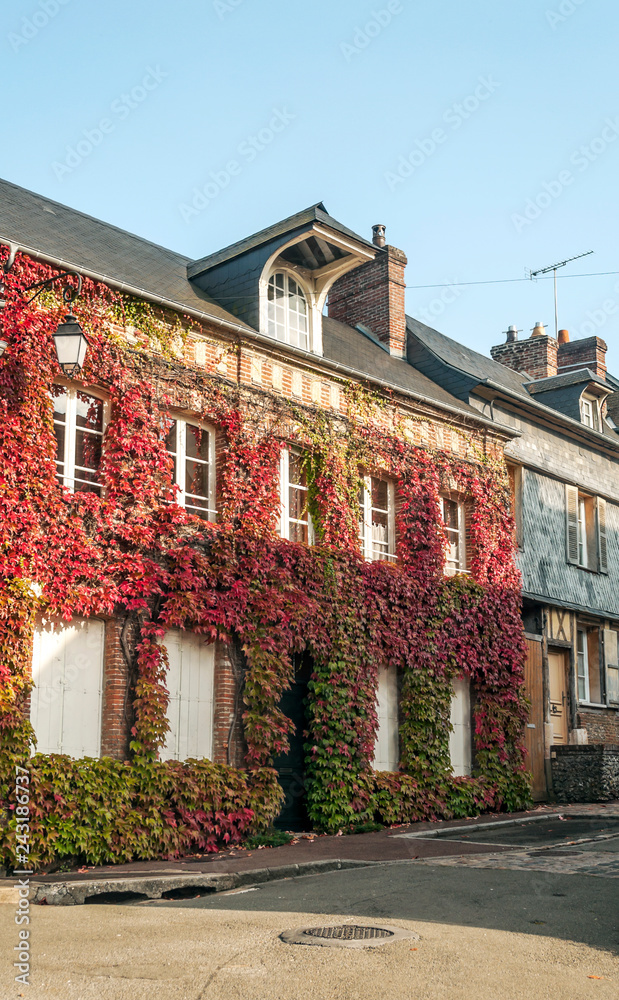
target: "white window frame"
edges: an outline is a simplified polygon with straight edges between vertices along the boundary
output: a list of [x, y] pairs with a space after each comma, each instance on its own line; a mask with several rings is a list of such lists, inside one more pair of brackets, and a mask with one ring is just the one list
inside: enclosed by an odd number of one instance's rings
[[[103, 443], [109, 419], [110, 404], [103, 394], [86, 387], [70, 385], [63, 383], [54, 383], [57, 387], [63, 389], [66, 396], [67, 402], [64, 425], [52, 417], [54, 425], [64, 426], [65, 430], [64, 453], [62, 460], [63, 472], [58, 468], [60, 460], [57, 454], [55, 460], [57, 471], [57, 477], [69, 491], [75, 492], [75, 482], [86, 485], [88, 481], [80, 479], [76, 474], [77, 410], [77, 398], [79, 393], [96, 399], [103, 403], [102, 424], [102, 430], [88, 432], [101, 437], [102, 451], [103, 458]], [[89, 485], [95, 485], [99, 488], [82, 492], [91, 492], [101, 496], [103, 491], [102, 483], [98, 478]], [[53, 407], [55, 398], [50, 392], [50, 401]]]
[[588, 552], [589, 539], [587, 533], [587, 514], [586, 510], [587, 498], [579, 494], [578, 499], [577, 517], [578, 531], [578, 566], [582, 568], [588, 568], [589, 563]]
[[[362, 479], [362, 500], [359, 505], [361, 517], [360, 523], [360, 541], [363, 557], [369, 561], [387, 561], [392, 562], [396, 560], [395, 530], [395, 482], [383, 476], [364, 475]], [[372, 479], [376, 479], [386, 483], [388, 488], [387, 509], [387, 551], [375, 547], [372, 535], [372, 514], [374, 510], [384, 513], [383, 508], [373, 508], [372, 503]], [[363, 534], [361, 531], [363, 525]]]
[[[585, 628], [577, 628], [577, 653], [576, 658], [578, 699], [580, 703], [589, 703], [590, 692], [589, 677], [588, 648], [587, 633]], [[581, 681], [583, 685], [583, 692], [581, 695]]]
[[[450, 497], [444, 496], [440, 496], [440, 513], [442, 526], [448, 542], [450, 538], [451, 533], [457, 532], [459, 557], [457, 565], [451, 565], [447, 551], [445, 553], [444, 575], [451, 576], [461, 573], [465, 574], [469, 573], [467, 566], [466, 521], [465, 504]], [[445, 515], [445, 503], [451, 503], [456, 504], [458, 524], [456, 529], [447, 526]]]
[[[208, 514], [207, 520], [212, 522], [216, 520], [217, 513], [216, 506], [216, 444], [214, 428], [202, 421], [173, 413], [169, 413], [167, 418], [176, 422], [176, 453], [166, 452], [174, 461], [173, 484], [179, 488], [175, 493], [175, 503], [197, 516], [201, 516], [197, 511], [203, 511]], [[208, 501], [208, 508], [198, 508], [191, 503], [193, 495], [186, 492], [185, 485], [186, 462], [187, 458], [186, 449], [187, 427], [194, 427], [209, 434], [208, 461], [190, 459], [208, 465], [209, 475], [209, 496], [200, 498]]]
[[[280, 537], [290, 540], [290, 524], [307, 524], [308, 530], [308, 544], [313, 545], [315, 541], [315, 535], [310, 512], [307, 508], [307, 521], [290, 517], [290, 504], [289, 497], [290, 481], [289, 474], [291, 453], [297, 456], [302, 456], [302, 450], [294, 447], [283, 447], [280, 452], [280, 514], [279, 529]], [[298, 490], [308, 493], [308, 487], [295, 484], [291, 484]]]
[[[270, 273], [266, 283], [266, 310], [267, 322], [266, 331], [268, 335], [278, 342], [290, 345], [306, 351], [310, 351], [311, 345], [311, 298], [302, 281], [297, 274], [280, 267], [275, 269]], [[289, 286], [290, 281], [294, 282], [302, 296], [305, 304], [305, 344], [295, 343], [291, 340], [291, 311], [288, 307], [289, 295]], [[276, 282], [277, 276], [283, 276], [284, 308], [284, 338], [278, 336], [276, 322], [269, 318], [269, 291], [272, 283]], [[295, 329], [295, 337], [300, 340], [300, 331]]]
[[592, 429], [599, 430], [599, 401], [597, 397], [583, 395], [580, 399], [580, 410], [581, 422]]

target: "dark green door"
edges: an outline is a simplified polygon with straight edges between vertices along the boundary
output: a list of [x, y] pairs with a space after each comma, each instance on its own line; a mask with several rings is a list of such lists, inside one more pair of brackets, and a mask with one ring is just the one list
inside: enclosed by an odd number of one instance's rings
[[295, 657], [295, 677], [291, 688], [282, 695], [279, 708], [292, 721], [294, 728], [289, 737], [290, 747], [288, 753], [279, 755], [274, 762], [285, 797], [280, 814], [275, 821], [275, 826], [281, 829], [298, 832], [311, 829], [307, 813], [305, 789], [305, 773], [304, 734], [307, 724], [307, 702], [308, 684], [311, 673], [311, 665], [307, 657]]

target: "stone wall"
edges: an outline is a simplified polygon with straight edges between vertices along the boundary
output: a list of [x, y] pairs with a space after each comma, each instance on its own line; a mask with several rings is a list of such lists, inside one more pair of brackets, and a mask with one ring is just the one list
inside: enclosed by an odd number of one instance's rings
[[582, 745], [578, 746], [554, 746], [551, 751], [551, 761], [553, 789], [558, 802], [598, 802], [611, 801], [619, 798], [619, 745]]

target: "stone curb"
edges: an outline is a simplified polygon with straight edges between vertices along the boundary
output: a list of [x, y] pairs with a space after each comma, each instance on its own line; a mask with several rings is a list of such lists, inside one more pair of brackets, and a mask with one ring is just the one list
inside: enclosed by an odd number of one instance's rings
[[175, 890], [204, 889], [215, 893], [275, 880], [351, 868], [366, 867], [381, 862], [335, 859], [286, 865], [272, 868], [264, 868], [233, 873], [184, 875], [119, 878], [103, 880], [67, 881], [51, 883], [41, 883], [34, 877], [31, 882], [32, 892], [31, 903], [51, 905], [80, 905], [100, 894], [121, 893], [140, 895], [147, 899], [160, 899], [166, 894]]

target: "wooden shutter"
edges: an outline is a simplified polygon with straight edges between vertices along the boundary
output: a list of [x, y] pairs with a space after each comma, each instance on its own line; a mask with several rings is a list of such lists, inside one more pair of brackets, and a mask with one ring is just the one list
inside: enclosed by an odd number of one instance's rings
[[34, 635], [32, 675], [35, 686], [31, 698], [31, 720], [37, 739], [37, 751], [41, 753], [64, 753], [76, 758], [100, 756], [102, 679], [104, 642], [104, 624], [99, 620], [75, 621], [70, 625], [37, 624]]
[[377, 693], [377, 705], [378, 725], [373, 766], [377, 771], [397, 771], [399, 764], [399, 733], [397, 668], [393, 666], [379, 668], [378, 672]]
[[578, 564], [578, 488], [566, 484], [566, 522], [567, 544], [567, 561], [572, 564]]
[[170, 728], [160, 759], [185, 760], [189, 758], [212, 758], [213, 716], [214, 652], [214, 644], [207, 645], [201, 636], [191, 633], [167, 632], [163, 641], [168, 653], [169, 668], [166, 680], [169, 693], [167, 716]]
[[603, 631], [604, 656], [606, 679], [606, 699], [609, 704], [615, 705], [619, 704], [619, 665], [618, 642], [618, 634], [615, 630], [605, 629]]
[[608, 573], [607, 562], [607, 542], [606, 519], [606, 501], [598, 497], [596, 501], [597, 542], [597, 552], [598, 572], [603, 573]]

